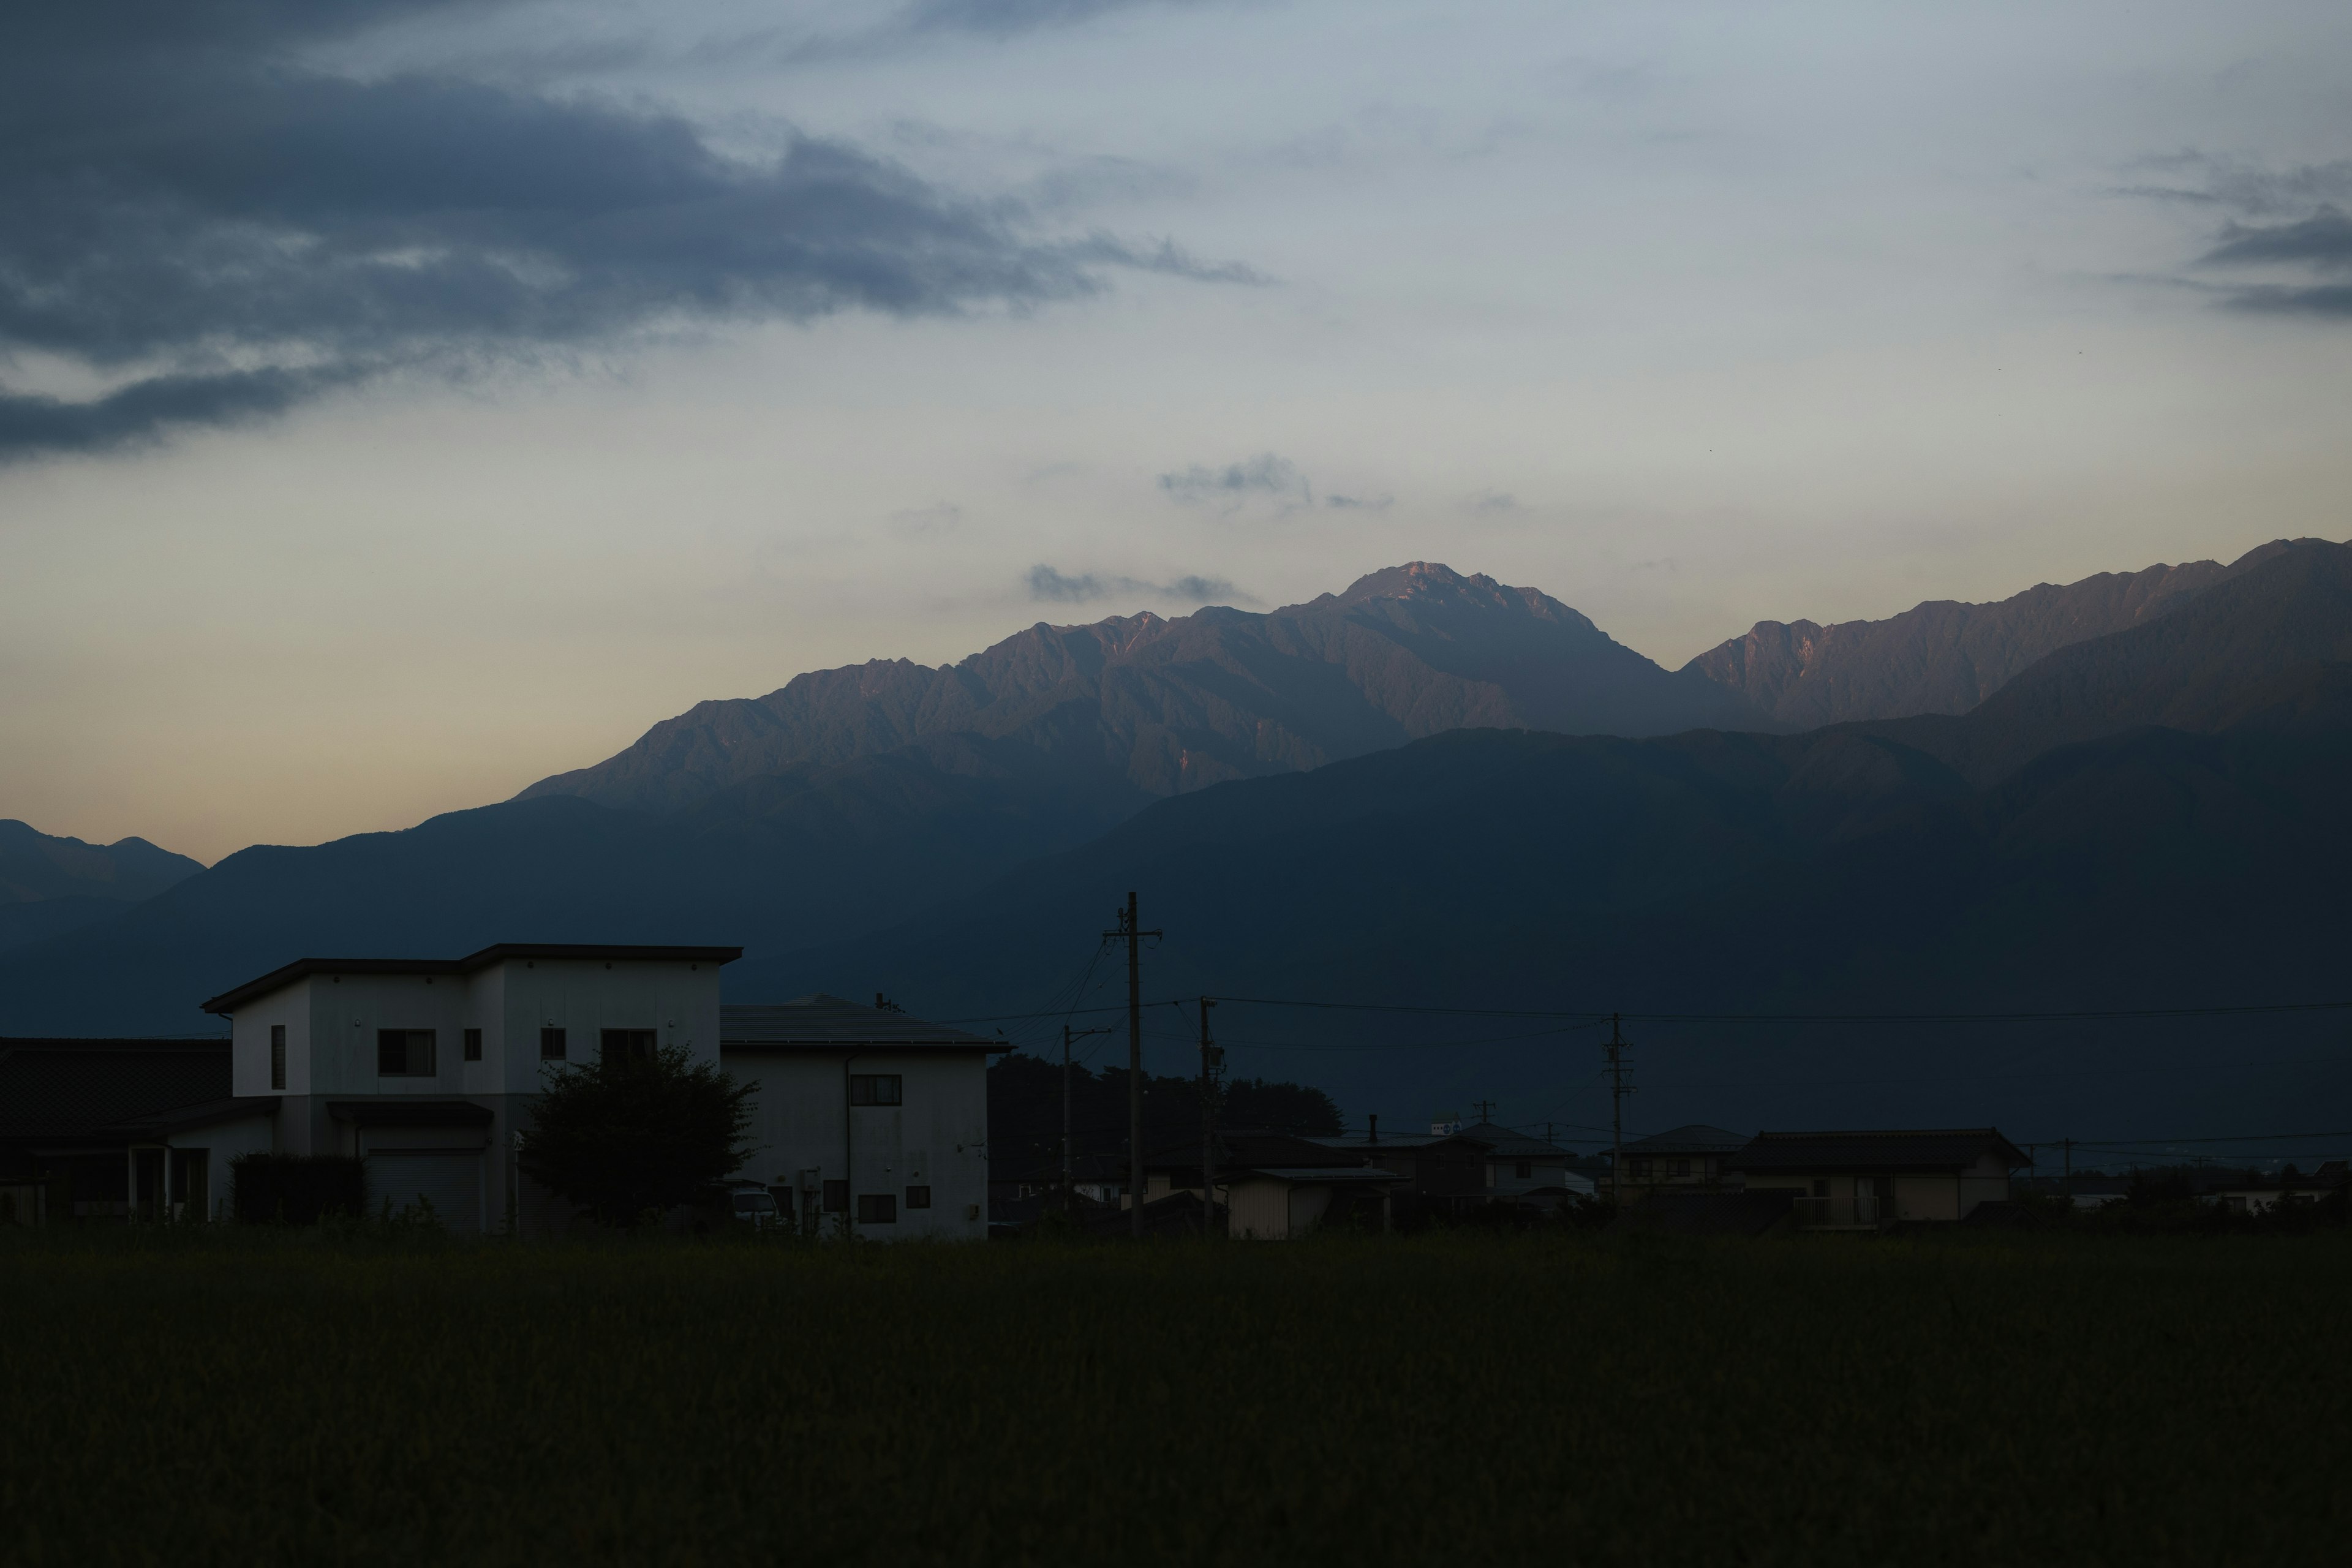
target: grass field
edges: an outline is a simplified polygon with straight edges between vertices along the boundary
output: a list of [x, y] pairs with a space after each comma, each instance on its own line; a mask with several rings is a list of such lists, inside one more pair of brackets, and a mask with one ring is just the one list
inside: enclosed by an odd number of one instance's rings
[[15, 1564], [556, 1563], [2245, 1563], [2339, 1560], [2352, 1536], [2352, 1248], [2341, 1236], [2221, 1241], [2007, 1238], [1638, 1245], [1580, 1238], [1361, 1240], [1276, 1246], [776, 1247], [670, 1240], [528, 1247], [299, 1235], [92, 1232], [0, 1236], [0, 1555]]

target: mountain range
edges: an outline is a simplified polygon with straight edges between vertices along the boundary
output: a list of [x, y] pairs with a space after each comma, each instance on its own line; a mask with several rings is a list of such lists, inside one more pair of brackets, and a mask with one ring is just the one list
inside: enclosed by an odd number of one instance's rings
[[128, 909], [205, 869], [199, 862], [162, 849], [143, 838], [127, 837], [107, 846], [41, 834], [21, 820], [0, 820], [0, 949], [22, 944], [97, 922]]
[[[2345, 917], [2315, 889], [2346, 868], [2336, 818], [2352, 724], [2352, 547], [2295, 540], [2241, 558], [2104, 575], [1985, 605], [1930, 604], [1880, 623], [1769, 623], [1668, 672], [1540, 592], [1416, 562], [1299, 605], [1031, 628], [951, 667], [883, 661], [803, 676], [763, 698], [701, 703], [602, 763], [539, 782], [511, 801], [310, 848], [253, 847], [95, 924], [0, 952], [0, 1030], [133, 1033], [187, 1027], [194, 1000], [304, 952], [435, 953], [508, 940], [730, 941], [751, 949], [728, 977], [732, 994], [886, 989], [935, 1016], [1029, 1012], [1086, 961], [1117, 897], [1138, 887], [1171, 935], [1153, 970], [1171, 987], [1270, 995], [1693, 1011], [2140, 1005], [2152, 996], [2242, 997], [2307, 990]], [[1327, 1054], [1262, 1069], [1325, 1083], [1359, 1105], [1433, 1079], [1388, 1020], [1333, 1034], [1319, 1025], [1285, 1045]], [[1492, 1055], [1464, 1047], [1448, 1072]]]

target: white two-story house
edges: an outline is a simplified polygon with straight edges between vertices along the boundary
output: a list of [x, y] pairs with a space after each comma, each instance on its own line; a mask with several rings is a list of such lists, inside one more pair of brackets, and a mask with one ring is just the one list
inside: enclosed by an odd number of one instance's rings
[[473, 1233], [513, 1223], [526, 1233], [549, 1227], [557, 1217], [551, 1199], [519, 1180], [515, 1141], [550, 1065], [594, 1059], [600, 1053], [680, 1046], [698, 1060], [719, 1062], [719, 970], [741, 954], [738, 947], [499, 944], [457, 960], [302, 959], [210, 999], [204, 1009], [231, 1020], [233, 1093], [240, 1100], [275, 1099], [274, 1147], [280, 1152], [358, 1156], [365, 1159], [371, 1201], [401, 1209], [424, 1197], [453, 1232]]

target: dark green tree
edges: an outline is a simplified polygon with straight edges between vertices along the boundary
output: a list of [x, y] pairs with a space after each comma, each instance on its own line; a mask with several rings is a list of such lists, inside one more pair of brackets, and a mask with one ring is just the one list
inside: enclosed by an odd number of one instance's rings
[[608, 1224], [629, 1224], [646, 1215], [700, 1201], [743, 1163], [753, 1086], [737, 1084], [712, 1063], [695, 1063], [684, 1047], [667, 1047], [634, 1060], [616, 1052], [593, 1064], [551, 1068], [518, 1153], [523, 1173]]

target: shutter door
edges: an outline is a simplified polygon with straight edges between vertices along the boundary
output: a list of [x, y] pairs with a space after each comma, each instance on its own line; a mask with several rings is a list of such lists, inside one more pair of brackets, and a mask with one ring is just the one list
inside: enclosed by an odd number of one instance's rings
[[444, 1226], [453, 1234], [478, 1234], [481, 1228], [480, 1154], [476, 1151], [373, 1152], [367, 1158], [370, 1207], [379, 1211], [388, 1199], [394, 1215], [421, 1199], [428, 1201]]

